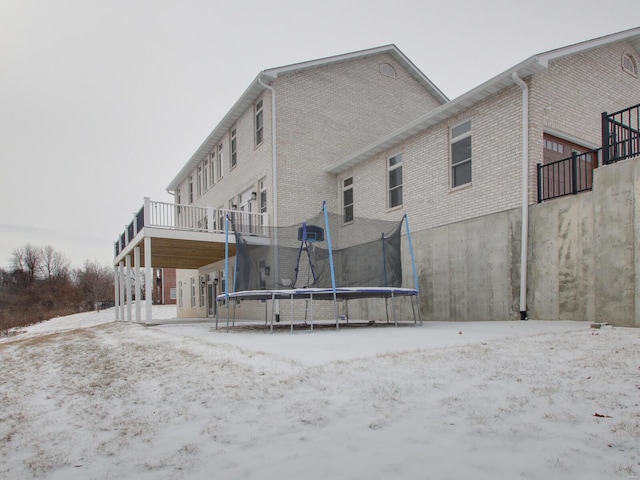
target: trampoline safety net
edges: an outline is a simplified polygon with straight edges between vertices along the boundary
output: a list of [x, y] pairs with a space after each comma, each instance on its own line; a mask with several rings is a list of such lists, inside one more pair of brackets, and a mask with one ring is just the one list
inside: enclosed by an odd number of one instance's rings
[[240, 233], [231, 218], [231, 225], [236, 241], [236, 260], [233, 291], [290, 289], [299, 288], [332, 288], [329, 248], [329, 240], [331, 241], [336, 287], [402, 287], [401, 244], [402, 220], [392, 222], [358, 217], [345, 224], [342, 215], [327, 213], [328, 229], [325, 219], [325, 213], [321, 212], [304, 222], [287, 227], [270, 227], [270, 245], [257, 245], [251, 242], [244, 233]]

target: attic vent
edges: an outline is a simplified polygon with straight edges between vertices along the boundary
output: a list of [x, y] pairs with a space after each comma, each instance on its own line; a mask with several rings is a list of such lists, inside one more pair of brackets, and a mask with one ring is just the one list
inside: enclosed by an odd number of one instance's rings
[[379, 69], [380, 73], [385, 76], [392, 78], [397, 78], [397, 75], [395, 70], [393, 66], [387, 63], [381, 63]]
[[631, 53], [624, 53], [622, 57], [622, 69], [628, 73], [632, 75], [637, 77], [638, 73], [638, 66], [636, 61], [634, 57]]

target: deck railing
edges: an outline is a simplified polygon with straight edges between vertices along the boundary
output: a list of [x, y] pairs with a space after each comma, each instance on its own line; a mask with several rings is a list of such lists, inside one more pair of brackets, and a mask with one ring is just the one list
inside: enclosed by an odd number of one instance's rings
[[611, 114], [604, 112], [602, 114], [602, 132], [603, 150], [603, 164], [608, 164], [636, 156], [640, 155], [640, 104]]
[[198, 232], [225, 233], [225, 219], [230, 218], [230, 232], [233, 225], [237, 231], [245, 235], [268, 236], [268, 222], [266, 214], [234, 210], [220, 209], [206, 206], [184, 205], [172, 203], [152, 201], [146, 197], [144, 205], [134, 216], [133, 220], [126, 227], [115, 243], [114, 253], [117, 257], [145, 226], [163, 229]]
[[546, 164], [537, 164], [538, 191], [538, 202], [568, 195], [575, 194], [592, 189], [593, 174], [593, 170], [597, 163], [598, 157], [598, 152], [602, 149], [597, 149], [582, 153], [574, 152], [571, 157]]

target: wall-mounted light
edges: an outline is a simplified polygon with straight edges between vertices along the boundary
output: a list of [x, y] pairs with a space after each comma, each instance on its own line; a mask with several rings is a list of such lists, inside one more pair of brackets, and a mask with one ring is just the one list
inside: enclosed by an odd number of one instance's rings
[[252, 200], [255, 201], [257, 200], [257, 192], [253, 191], [251, 194], [252, 196]]
[[216, 277], [213, 281], [214, 286], [215, 285], [218, 285], [218, 280]]
[[232, 210], [237, 210], [237, 206], [236, 204], [232, 204], [231, 206]]

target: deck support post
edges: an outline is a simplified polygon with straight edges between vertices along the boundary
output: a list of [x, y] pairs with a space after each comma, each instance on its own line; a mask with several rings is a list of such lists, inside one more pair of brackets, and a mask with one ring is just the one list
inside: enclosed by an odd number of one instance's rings
[[144, 237], [144, 255], [145, 259], [144, 263], [145, 267], [145, 319], [146, 323], [151, 323], [152, 319], [152, 290], [153, 284], [152, 279], [151, 244], [151, 237]]
[[125, 256], [125, 266], [126, 270], [125, 275], [126, 275], [125, 279], [126, 311], [126, 317], [127, 321], [132, 322], [132, 300], [131, 277], [132, 273], [131, 260], [131, 255], [129, 254]]
[[[141, 294], [140, 256], [140, 247], [136, 246], [134, 249], [134, 258], [135, 290], [135, 322], [140, 323], [141, 321], [141, 304], [140, 300]], [[150, 280], [145, 277], [146, 282]]]

